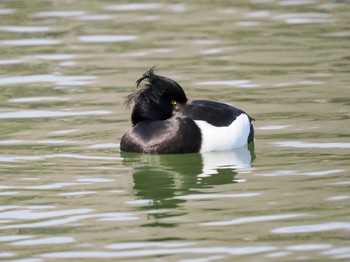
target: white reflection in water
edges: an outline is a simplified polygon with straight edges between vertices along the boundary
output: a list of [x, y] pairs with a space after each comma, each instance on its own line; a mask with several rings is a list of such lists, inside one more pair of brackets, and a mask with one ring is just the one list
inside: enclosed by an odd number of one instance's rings
[[175, 13], [181, 13], [187, 11], [187, 8], [185, 4], [179, 3], [181, 4], [173, 4], [169, 5], [170, 10]]
[[48, 155], [44, 157], [49, 158], [70, 158], [92, 160], [121, 160], [121, 158], [119, 157], [100, 156], [92, 156], [73, 154], [56, 154], [52, 155]]
[[260, 216], [244, 217], [231, 220], [228, 221], [212, 222], [201, 223], [200, 225], [205, 226], [219, 226], [236, 225], [248, 223], [254, 223], [258, 222], [271, 221], [287, 219], [301, 217], [306, 216], [310, 216], [306, 214], [281, 214], [279, 215], [272, 215]]
[[239, 255], [255, 254], [259, 253], [273, 251], [278, 248], [271, 246], [247, 246], [245, 247], [203, 247], [183, 248], [163, 249], [155, 250], [157, 249], [141, 250], [133, 250], [113, 252], [102, 252], [96, 251], [78, 252], [80, 251], [74, 252], [70, 251], [64, 252], [56, 252], [44, 254], [40, 255], [45, 258], [125, 258], [132, 257], [155, 256], [181, 254], [216, 254]]
[[[6, 189], [4, 190], [9, 189], [16, 188], [12, 186], [8, 186], [0, 185], [0, 190]], [[5, 208], [0, 206], [0, 211], [5, 209], [2, 208]]]
[[[29, 223], [24, 223], [21, 221], [20, 223], [11, 225], [4, 226], [0, 226], [0, 229], [21, 228], [27, 228], [44, 227], [55, 226], [72, 223], [73, 222], [81, 221], [81, 220], [94, 218], [98, 221], [129, 221], [138, 220], [139, 218], [130, 213], [115, 212], [113, 213], [89, 214], [83, 215], [69, 216], [69, 217], [37, 222]], [[15, 216], [17, 220], [19, 216], [24, 219], [38, 219], [42, 220], [43, 218], [47, 218], [60, 217], [66, 215], [70, 212], [83, 213], [91, 212], [91, 209], [82, 209], [80, 210], [68, 210], [69, 212], [64, 210], [47, 212], [42, 212], [31, 214], [30, 212], [27, 214], [22, 211], [14, 211], [19, 213], [12, 213], [8, 215]], [[31, 218], [24, 218], [19, 215], [27, 215], [31, 215]]]
[[343, 254], [348, 256], [343, 258], [349, 258], [350, 256], [350, 246], [345, 246], [343, 247], [334, 248], [332, 249], [327, 251], [323, 251], [322, 254], [327, 255], [341, 255]]
[[102, 7], [106, 10], [115, 11], [132, 11], [149, 10], [160, 9], [163, 5], [159, 3], [132, 3], [128, 4], [123, 4], [113, 5], [109, 5]]
[[166, 242], [130, 242], [128, 243], [123, 243], [113, 244], [105, 246], [106, 248], [113, 249], [137, 249], [151, 247], [155, 247], [172, 248], [188, 246], [194, 245], [196, 243], [192, 242], [174, 242], [170, 243]]
[[44, 75], [36, 75], [20, 76], [10, 77], [0, 78], [0, 85], [18, 84], [35, 83], [41, 83], [52, 82], [58, 85], [87, 85], [93, 82], [92, 81], [92, 80], [96, 80], [98, 78], [94, 76], [68, 76], [54, 75], [46, 74]]
[[260, 26], [261, 24], [260, 22], [254, 21], [239, 21], [241, 22], [237, 22], [236, 25], [244, 27], [251, 27]]
[[318, 3], [318, 0], [280, 0], [278, 1], [279, 5], [283, 6], [300, 5], [307, 5], [314, 4]]
[[133, 35], [91, 35], [87, 36], [81, 36], [80, 35], [79, 40], [83, 42], [98, 43], [107, 43], [131, 41], [133, 41], [137, 39], [137, 36]]
[[59, 130], [50, 132], [50, 134], [63, 135], [69, 134], [75, 132], [79, 131], [79, 129], [68, 129], [66, 130]]
[[15, 254], [10, 252], [1, 252], [0, 254], [0, 258], [4, 258], [13, 257], [15, 256]]
[[79, 112], [79, 111], [74, 112], [66, 111], [55, 111], [33, 110], [26, 110], [24, 111], [18, 111], [12, 112], [0, 113], [0, 119], [22, 118], [39, 118], [46, 117], [44, 118], [51, 117], [61, 117], [76, 116], [97, 115], [104, 115], [112, 113], [109, 111], [104, 110], [84, 111]]
[[12, 157], [6, 156], [0, 156], [0, 162], [14, 162], [20, 160], [24, 160], [35, 161], [44, 159], [44, 157], [40, 156], [10, 156]]
[[210, 81], [198, 82], [194, 83], [194, 85], [205, 86], [213, 86], [211, 85], [220, 86], [231, 86], [245, 88], [250, 88], [259, 87], [259, 84], [254, 84], [249, 80], [228, 80], [224, 81]]
[[258, 176], [270, 177], [287, 176], [324, 176], [338, 173], [346, 171], [343, 169], [336, 169], [334, 170], [329, 170], [310, 172], [298, 172], [295, 170], [279, 170], [268, 173], [260, 174]]
[[22, 103], [40, 102], [44, 102], [61, 101], [65, 101], [69, 100], [69, 98], [57, 97], [24, 97], [20, 98], [15, 98], [8, 100], [9, 102]]
[[287, 256], [291, 254], [291, 252], [286, 251], [282, 251], [280, 252], [275, 252], [265, 255], [265, 257], [272, 258], [276, 258], [283, 257]]
[[73, 159], [92, 160], [122, 160], [122, 158], [120, 157], [99, 156], [95, 156], [89, 155], [90, 156], [85, 155], [71, 154], [55, 154], [53, 155], [33, 156], [17, 156], [19, 155], [13, 156], [0, 156], [0, 162], [12, 162], [24, 160], [25, 161], [35, 161], [42, 160], [50, 158], [69, 158]]
[[205, 39], [201, 40], [195, 40], [191, 41], [192, 44], [199, 45], [210, 45], [217, 44], [220, 42], [217, 40], [208, 40]]
[[261, 195], [261, 193], [257, 193], [253, 192], [251, 193], [247, 193], [229, 194], [195, 194], [180, 196], [176, 196], [172, 198], [176, 199], [193, 200], [194, 200], [201, 199], [199, 200], [208, 199], [212, 199], [231, 198], [242, 198], [253, 197]]
[[64, 216], [69, 215], [82, 214], [89, 213], [93, 210], [91, 209], [76, 209], [68, 210], [46, 211], [37, 211], [34, 209], [23, 209], [23, 207], [19, 207], [17, 208], [22, 208], [22, 210], [11, 210], [0, 213], [0, 219], [9, 219], [28, 220], [37, 219], [50, 218]]
[[19, 194], [19, 192], [0, 192], [1, 197], [2, 196], [15, 195]]
[[203, 165], [202, 169], [202, 173], [196, 177], [205, 177], [209, 176], [213, 174], [218, 174], [218, 169], [228, 169], [226, 168], [235, 169], [246, 169], [248, 170], [251, 166], [252, 159], [251, 158], [251, 154], [247, 147], [244, 147], [233, 150], [227, 151], [209, 152], [201, 153]]
[[35, 15], [38, 17], [75, 17], [83, 15], [87, 14], [86, 13], [85, 11], [76, 10], [72, 10], [70, 11], [50, 11], [40, 12]]
[[212, 49], [208, 49], [200, 51], [200, 54], [207, 55], [217, 54], [221, 53], [226, 49], [222, 48], [214, 48]]
[[273, 85], [276, 87], [282, 87], [297, 86], [301, 86], [316, 85], [320, 85], [325, 84], [325, 82], [317, 81], [299, 81], [298, 82], [294, 82], [278, 83]]
[[253, 127], [257, 130], [278, 130], [285, 129], [290, 126], [288, 125], [266, 125], [268, 126], [258, 127]]
[[10, 235], [6, 236], [0, 236], [0, 242], [9, 242], [21, 240], [32, 238], [34, 236], [26, 235]]
[[275, 142], [271, 144], [273, 144], [282, 147], [302, 148], [350, 148], [350, 143], [344, 143], [346, 142], [338, 143], [310, 143], [299, 141], [284, 141], [282, 142]]
[[344, 222], [331, 222], [327, 223], [310, 225], [301, 225], [297, 226], [285, 227], [277, 228], [271, 231], [272, 233], [281, 234], [286, 234], [305, 233], [318, 232], [336, 230], [350, 230], [350, 223]]
[[0, 41], [0, 45], [19, 46], [39, 46], [54, 45], [61, 44], [62, 42], [61, 40], [51, 39], [36, 39], [32, 38], [34, 39], [18, 39], [2, 40]]
[[[65, 60], [72, 59], [76, 57], [76, 55], [70, 54], [42, 54], [44, 55], [39, 55], [31, 56], [34, 58], [44, 60]], [[25, 58], [29, 58], [31, 57], [27, 57]]]
[[77, 18], [78, 20], [87, 21], [95, 21], [106, 20], [113, 19], [114, 16], [110, 15], [102, 14], [100, 15], [90, 15], [80, 16]]
[[74, 238], [70, 237], [46, 237], [48, 238], [35, 239], [27, 240], [23, 240], [11, 243], [11, 245], [16, 246], [22, 246], [41, 245], [45, 245], [62, 244], [71, 243], [75, 242]]
[[0, 65], [8, 65], [15, 64], [19, 64], [23, 63], [23, 61], [19, 59], [6, 59], [4, 60], [0, 60]]
[[334, 174], [346, 171], [347, 170], [341, 169], [336, 169], [334, 170], [326, 170], [322, 171], [308, 172], [304, 173], [305, 175], [312, 176], [322, 176], [327, 175]]
[[48, 27], [42, 27], [24, 26], [16, 26], [12, 25], [14, 26], [0, 26], [0, 31], [4, 31], [18, 33], [29, 33], [34, 32], [32, 33], [39, 32], [45, 32], [50, 30], [50, 28]]
[[83, 178], [77, 179], [77, 181], [82, 182], [100, 183], [111, 182], [116, 180], [111, 179], [101, 178], [88, 177], [90, 178]]
[[338, 196], [335, 196], [327, 198], [326, 200], [331, 201], [338, 201], [343, 200], [350, 199], [350, 196], [346, 195], [342, 195]]
[[319, 23], [323, 24], [324, 23], [329, 23], [333, 22], [332, 16], [331, 14], [323, 13], [305, 13], [299, 12], [301, 13], [288, 13], [277, 15], [276, 14], [273, 18], [276, 20], [281, 20], [285, 22], [287, 24], [302, 24]]
[[48, 206], [0, 206], [0, 211], [11, 209], [21, 208], [24, 209], [29, 209], [33, 210], [42, 209], [51, 209], [55, 208], [55, 206], [51, 206], [47, 205]]
[[97, 144], [89, 146], [89, 148], [97, 149], [104, 148], [118, 148], [120, 145], [117, 143], [107, 143], [105, 144]]
[[61, 183], [45, 184], [46, 185], [30, 186], [24, 187], [24, 189], [43, 190], [54, 189], [56, 189], [69, 186], [76, 185], [78, 184], [76, 183], [63, 182]]
[[0, 9], [0, 15], [4, 15], [11, 14], [15, 13], [17, 11], [15, 9], [3, 8], [5, 9]]
[[63, 193], [57, 194], [60, 196], [75, 197], [83, 196], [91, 194], [95, 194], [98, 192], [94, 191], [79, 191], [77, 192], [73, 192]]
[[297, 245], [287, 246], [286, 248], [287, 250], [296, 251], [302, 251], [319, 250], [328, 249], [332, 247], [332, 245], [328, 244], [300, 244], [302, 245]]
[[258, 18], [267, 17], [271, 15], [271, 12], [267, 10], [263, 10], [259, 11], [255, 11], [247, 13], [245, 16], [251, 18]]
[[132, 57], [140, 57], [149, 55], [153, 55], [167, 53], [171, 52], [171, 49], [167, 48], [155, 48], [157, 49], [143, 50], [137, 51], [124, 54], [121, 56]]

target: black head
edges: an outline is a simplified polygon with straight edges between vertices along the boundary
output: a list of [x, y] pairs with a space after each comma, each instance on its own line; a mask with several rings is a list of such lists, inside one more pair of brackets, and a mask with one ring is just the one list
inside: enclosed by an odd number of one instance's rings
[[[148, 71], [136, 82], [136, 86], [140, 89], [134, 93], [129, 95], [125, 104], [129, 105], [134, 102], [134, 105], [131, 118], [132, 124], [135, 125], [139, 122], [145, 120], [165, 120], [172, 116], [173, 111], [176, 106], [186, 103], [187, 99], [182, 87], [172, 79], [154, 74], [154, 67]], [[145, 79], [147, 83], [140, 85]]]

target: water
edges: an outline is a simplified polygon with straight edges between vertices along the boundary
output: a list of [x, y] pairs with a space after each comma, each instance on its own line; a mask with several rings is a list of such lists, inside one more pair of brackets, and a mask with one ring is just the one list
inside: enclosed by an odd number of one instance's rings
[[[165, 1], [157, 2], [73, 1], [1, 1], [0, 50], [0, 174], [0, 258], [9, 261], [61, 261], [68, 258], [93, 261], [107, 260], [168, 261], [241, 261], [350, 260], [350, 206], [349, 71], [349, 14], [349, 1], [260, 1], [207, 1], [199, 3]], [[135, 81], [152, 65], [158, 65], [158, 72], [179, 81], [190, 98], [214, 100], [233, 104], [247, 111], [255, 118], [256, 138], [254, 146], [228, 152], [179, 155], [161, 155], [120, 154], [119, 149], [120, 138], [130, 127], [130, 110], [123, 107], [124, 97], [133, 90]]]

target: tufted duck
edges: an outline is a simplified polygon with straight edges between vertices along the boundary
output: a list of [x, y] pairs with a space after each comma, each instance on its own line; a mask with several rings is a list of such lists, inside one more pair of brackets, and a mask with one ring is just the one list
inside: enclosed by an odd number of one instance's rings
[[[181, 86], [173, 80], [163, 76], [155, 75], [154, 68], [150, 68], [136, 83], [139, 90], [127, 97], [126, 104], [134, 103], [131, 118], [133, 128], [122, 137], [120, 147], [122, 151], [148, 153], [157, 153], [161, 154], [170, 153], [182, 153], [205, 152], [239, 148], [254, 140], [254, 129], [252, 123], [252, 118], [242, 110], [223, 103], [204, 100], [188, 100]], [[148, 81], [142, 87], [141, 84], [144, 80]]]

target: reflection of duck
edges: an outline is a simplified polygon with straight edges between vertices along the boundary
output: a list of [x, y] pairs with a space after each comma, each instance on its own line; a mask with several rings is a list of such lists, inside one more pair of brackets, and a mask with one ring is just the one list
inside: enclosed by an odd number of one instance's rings
[[188, 100], [181, 86], [173, 80], [162, 76], [154, 75], [153, 68], [147, 72], [137, 82], [138, 88], [143, 80], [149, 81], [144, 87], [128, 97], [128, 103], [135, 103], [131, 117], [133, 128], [122, 137], [121, 144], [121, 150], [131, 152], [156, 153], [183, 153], [204, 152], [222, 150], [228, 150], [241, 147], [253, 141], [254, 137], [254, 131], [251, 121], [254, 120], [243, 111], [239, 109], [226, 104], [211, 101], [201, 100]]
[[148, 200], [152, 203], [151, 208], [155, 206], [166, 208], [175, 207], [184, 200], [174, 198], [175, 196], [184, 195], [195, 192], [197, 188], [209, 187], [226, 184], [233, 183], [237, 181], [235, 177], [237, 172], [250, 170], [252, 159], [253, 149], [246, 146], [236, 150], [219, 152], [184, 154], [146, 154], [122, 153], [123, 164], [133, 169], [133, 175], [135, 195], [141, 199]]

